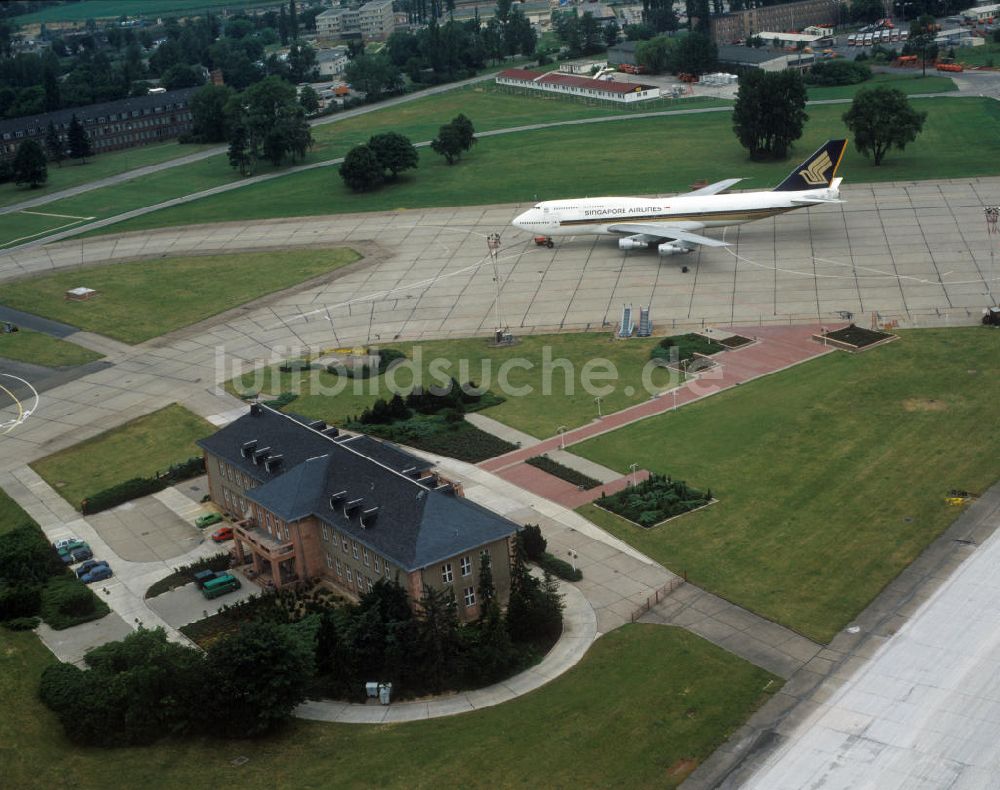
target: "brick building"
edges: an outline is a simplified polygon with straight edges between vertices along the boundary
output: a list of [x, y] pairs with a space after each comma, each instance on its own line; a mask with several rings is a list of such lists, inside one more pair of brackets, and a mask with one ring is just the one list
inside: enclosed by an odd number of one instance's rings
[[12, 156], [22, 140], [34, 138], [43, 144], [49, 123], [53, 122], [64, 140], [72, 118], [75, 114], [90, 138], [94, 154], [166, 141], [192, 130], [192, 118], [189, 105], [190, 98], [199, 88], [187, 88], [178, 90], [66, 109], [53, 112], [0, 121], [0, 152], [5, 158]]
[[748, 9], [711, 18], [711, 35], [716, 44], [727, 44], [737, 41], [742, 41], [763, 31], [798, 31], [810, 26], [833, 26], [840, 23], [841, 3], [837, 0], [801, 0], [794, 2]]
[[253, 563], [253, 572], [266, 584], [281, 587], [303, 581], [323, 580], [353, 599], [369, 591], [379, 578], [395, 579], [405, 588], [412, 602], [419, 599], [425, 587], [453, 589], [461, 621], [474, 620], [479, 614], [478, 589], [481, 556], [488, 552], [499, 600], [505, 605], [509, 593], [511, 545], [518, 525], [464, 498], [460, 487], [438, 476], [429, 463], [399, 449], [366, 436], [344, 435], [320, 422], [311, 422], [255, 404], [247, 414], [198, 443], [204, 451], [210, 494], [215, 503], [241, 520], [233, 530], [238, 561]]

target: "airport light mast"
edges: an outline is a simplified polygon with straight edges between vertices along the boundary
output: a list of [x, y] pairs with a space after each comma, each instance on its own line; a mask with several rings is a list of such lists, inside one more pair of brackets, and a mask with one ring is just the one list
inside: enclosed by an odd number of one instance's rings
[[496, 345], [509, 344], [513, 341], [506, 327], [503, 317], [501, 298], [501, 283], [498, 265], [498, 260], [501, 243], [500, 233], [492, 233], [487, 236], [487, 241], [493, 272], [493, 278], [496, 292], [495, 301], [496, 323], [494, 336]]
[[[987, 233], [989, 237], [998, 233], [998, 220], [1000, 220], [1000, 206], [992, 205], [984, 206], [984, 212], [987, 224]], [[993, 296], [992, 291], [992, 286], [995, 275], [995, 256], [994, 245], [991, 239], [990, 248], [990, 268], [987, 280], [987, 292], [990, 302], [991, 307], [996, 305], [996, 301]]]

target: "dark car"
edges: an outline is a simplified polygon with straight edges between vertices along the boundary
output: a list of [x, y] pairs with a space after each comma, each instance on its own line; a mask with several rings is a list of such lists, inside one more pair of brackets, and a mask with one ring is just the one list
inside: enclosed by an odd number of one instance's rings
[[63, 558], [75, 551], [82, 549], [90, 549], [89, 544], [81, 540], [74, 540], [56, 549], [58, 553]]
[[66, 565], [70, 565], [87, 560], [89, 560], [94, 556], [88, 546], [84, 548], [79, 548], [67, 554], [61, 554], [60, 557]]
[[105, 580], [114, 576], [108, 564], [100, 564], [78, 578], [86, 584]]
[[108, 562], [101, 560], [101, 561], [89, 559], [76, 569], [76, 574], [78, 578], [81, 578], [96, 568], [103, 566], [108, 566]]

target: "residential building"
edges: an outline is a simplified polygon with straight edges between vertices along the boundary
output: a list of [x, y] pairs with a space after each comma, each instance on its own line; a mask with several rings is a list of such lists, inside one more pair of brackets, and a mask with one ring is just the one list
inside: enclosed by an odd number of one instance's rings
[[316, 50], [317, 71], [320, 77], [326, 79], [334, 77], [338, 77], [343, 74], [349, 61], [347, 48], [342, 46]]
[[1000, 17], [1000, 5], [994, 4], [969, 8], [961, 12], [961, 16], [966, 20], [980, 22], [986, 22], [994, 19]]
[[508, 69], [499, 73], [495, 79], [495, 83], [502, 86], [563, 94], [581, 98], [603, 100], [624, 103], [631, 103], [660, 97], [660, 88], [650, 85], [618, 81], [607, 79], [593, 79], [567, 74], [534, 72], [521, 69]]
[[64, 141], [74, 114], [88, 133], [94, 154], [166, 141], [192, 130], [192, 121], [189, 102], [197, 87], [178, 90], [66, 109], [47, 113], [0, 121], [0, 153], [5, 158], [11, 157], [24, 139], [35, 139], [43, 143], [50, 122], [54, 124]]
[[426, 588], [452, 588], [463, 622], [479, 617], [479, 572], [483, 553], [489, 554], [499, 601], [505, 604], [509, 593], [512, 542], [519, 526], [464, 497], [460, 486], [441, 477], [428, 462], [367, 436], [341, 434], [338, 430], [253, 403], [248, 413], [199, 443], [204, 452], [210, 495], [216, 505], [240, 519], [234, 528], [235, 552], [239, 563], [253, 563], [249, 572], [264, 584], [276, 588], [319, 579], [355, 600], [368, 591], [380, 577], [400, 582], [415, 605]]
[[742, 41], [763, 31], [774, 30], [783, 31], [800, 30], [809, 26], [833, 26], [840, 22], [841, 4], [838, 0], [800, 0], [795, 2], [751, 8], [714, 17], [710, 21], [712, 38], [718, 44], [726, 44]]
[[325, 11], [316, 17], [317, 31], [318, 36], [330, 38], [342, 37], [346, 34], [359, 32], [364, 40], [384, 40], [395, 30], [395, 16], [392, 6], [392, 0], [372, 0], [359, 7], [353, 8], [336, 8]]

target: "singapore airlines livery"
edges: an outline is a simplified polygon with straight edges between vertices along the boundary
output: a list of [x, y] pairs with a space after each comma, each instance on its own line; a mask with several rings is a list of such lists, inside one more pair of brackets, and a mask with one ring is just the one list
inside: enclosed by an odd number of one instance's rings
[[725, 242], [702, 235], [696, 232], [707, 228], [742, 224], [788, 212], [802, 207], [843, 202], [839, 198], [839, 187], [842, 180], [835, 175], [847, 145], [847, 140], [830, 140], [801, 164], [780, 184], [771, 191], [758, 191], [739, 194], [720, 194], [743, 179], [727, 179], [678, 197], [653, 199], [622, 197], [610, 197], [544, 201], [515, 218], [512, 225], [544, 237], [589, 234], [620, 236], [618, 244], [622, 250], [643, 249], [656, 242], [660, 256], [691, 252], [695, 246], [717, 247], [730, 246]]

